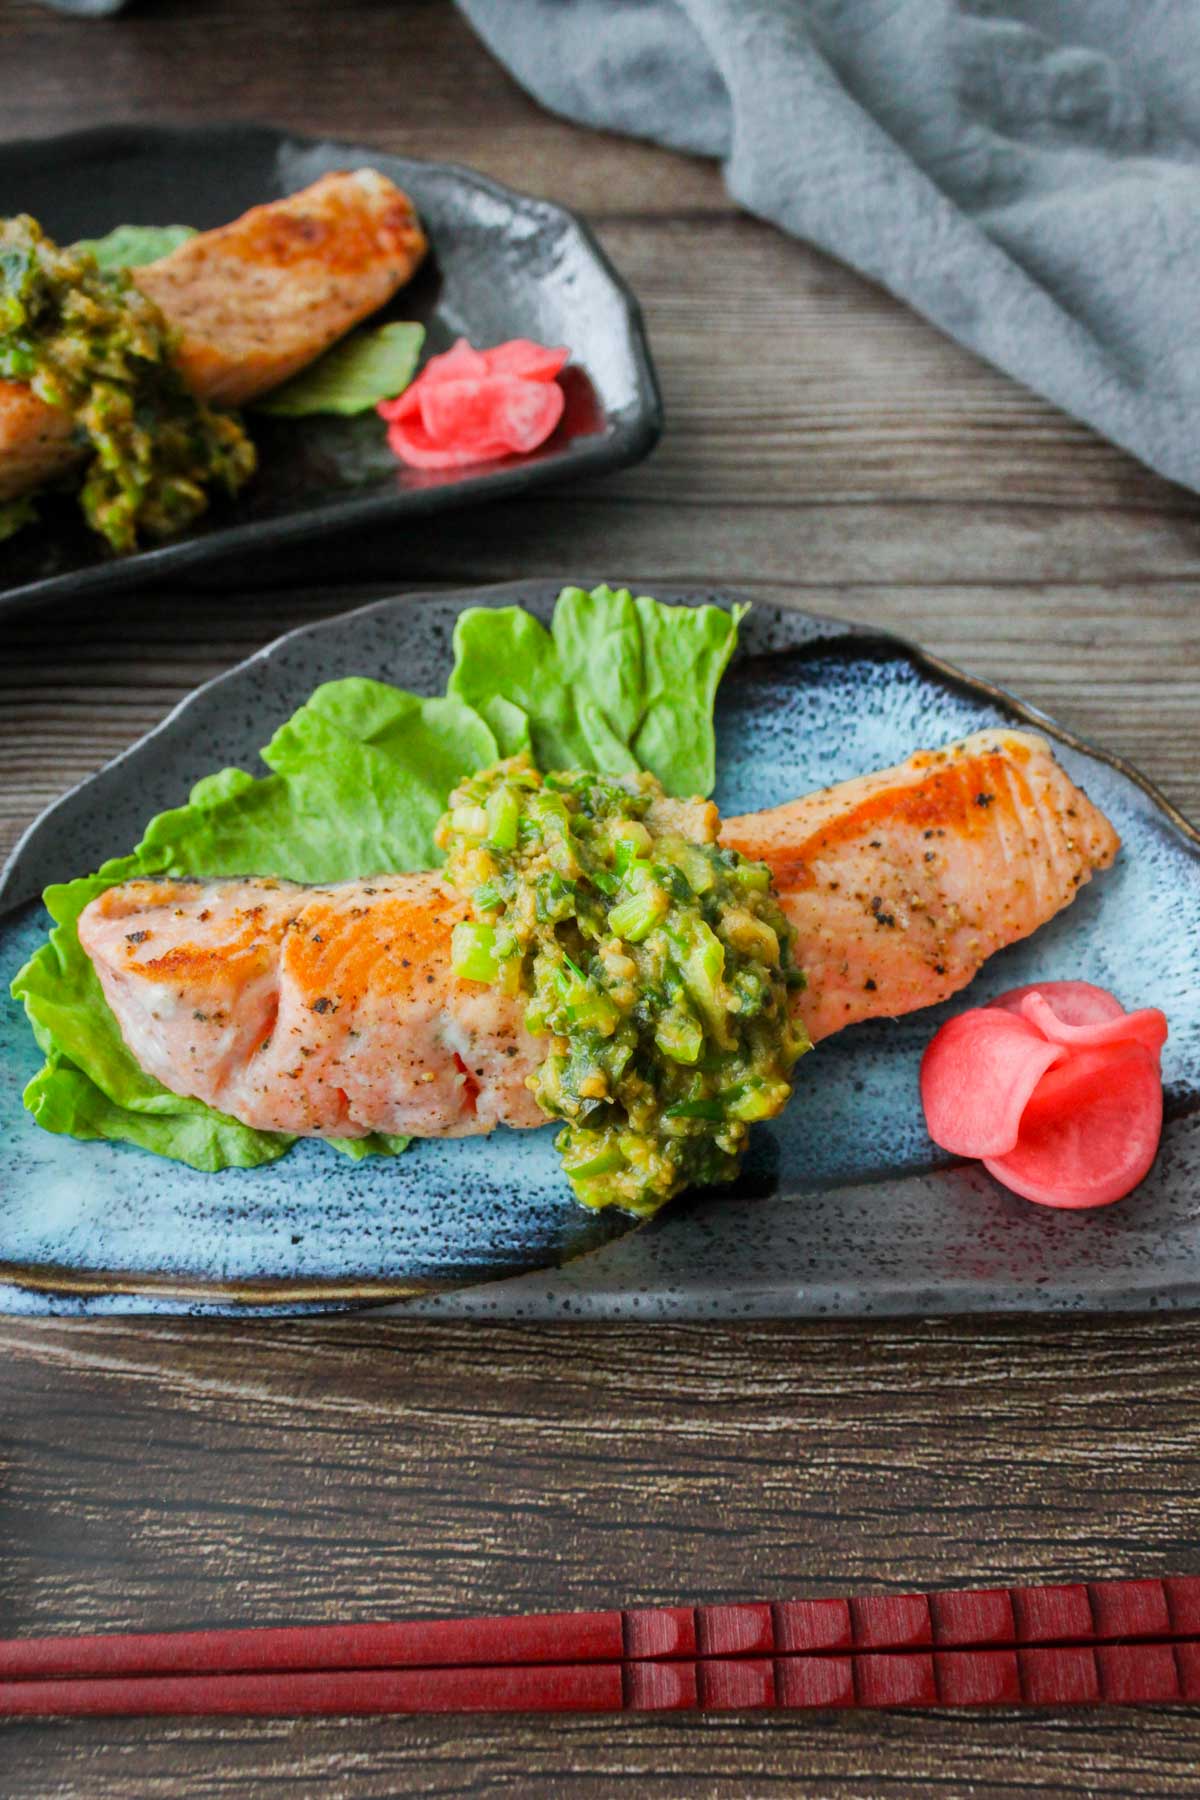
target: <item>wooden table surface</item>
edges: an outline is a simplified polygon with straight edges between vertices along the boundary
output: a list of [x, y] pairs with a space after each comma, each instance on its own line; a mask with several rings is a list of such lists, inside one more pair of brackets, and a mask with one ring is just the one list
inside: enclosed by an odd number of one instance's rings
[[[682, 1328], [483, 1326], [390, 1320], [268, 1324], [0, 1321], [0, 1633], [442, 1613], [1200, 1571], [1200, 1322], [1163, 1318]], [[876, 288], [731, 208], [714, 167], [573, 127], [538, 112], [438, 0], [150, 0], [118, 21], [80, 22], [10, 0], [0, 6], [0, 130], [12, 138], [116, 119], [253, 118], [463, 163], [581, 209], [642, 298], [665, 393], [669, 429], [650, 463], [609, 480], [232, 573], [208, 590], [157, 594], [7, 625], [0, 662], [0, 851], [44, 804], [132, 741], [190, 689], [290, 626], [400, 588], [603, 570], [615, 577], [735, 584], [769, 598], [896, 628], [1021, 694], [1139, 763], [1186, 812], [1199, 813], [1200, 505], [957, 348]], [[765, 1717], [37, 1725], [0, 1734], [0, 1792], [15, 1797], [459, 1793], [672, 1795], [1195, 1794], [1200, 1719], [1161, 1708], [1137, 1714]]]

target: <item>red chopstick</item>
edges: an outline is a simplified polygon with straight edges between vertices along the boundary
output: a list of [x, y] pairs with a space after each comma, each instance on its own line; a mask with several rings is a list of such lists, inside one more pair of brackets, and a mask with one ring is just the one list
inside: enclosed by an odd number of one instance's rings
[[250, 1714], [672, 1710], [908, 1706], [1200, 1703], [1200, 1576], [1059, 1586], [456, 1620], [0, 1641], [0, 1716], [71, 1714]]
[[239, 1672], [283, 1672], [619, 1661], [625, 1654], [622, 1613], [616, 1612], [497, 1616], [480, 1618], [230, 1629], [139, 1635], [112, 1634], [0, 1640], [0, 1682], [35, 1677], [193, 1676]]
[[0, 1684], [0, 1717], [45, 1716], [313, 1715], [556, 1712], [807, 1710], [838, 1708], [1179, 1704], [1200, 1704], [1200, 1643], [1194, 1641], [989, 1650], [538, 1665], [512, 1665], [389, 1670], [361, 1669], [218, 1675], [29, 1680]]

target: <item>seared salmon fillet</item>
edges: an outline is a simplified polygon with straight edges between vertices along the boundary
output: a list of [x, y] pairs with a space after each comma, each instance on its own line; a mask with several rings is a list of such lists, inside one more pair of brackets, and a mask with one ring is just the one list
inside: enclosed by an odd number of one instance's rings
[[33, 491], [67, 471], [82, 453], [76, 442], [73, 416], [67, 410], [51, 406], [36, 397], [27, 385], [0, 379], [0, 504]]
[[315, 889], [269, 880], [206, 882], [132, 881], [98, 896], [81, 915], [79, 931], [128, 1046], [142, 1068], [174, 1091], [195, 1095], [253, 1127], [305, 1135], [356, 1137], [370, 1133], [456, 1135], [488, 1131], [498, 1122], [533, 1126], [545, 1121], [523, 1081], [540, 1058], [516, 1004], [450, 972], [450, 934], [468, 909], [431, 874], [391, 876]]
[[1093, 871], [1111, 864], [1120, 845], [1114, 829], [1057, 764], [1044, 738], [1007, 730], [981, 733], [939, 751], [917, 753], [900, 766], [833, 786], [773, 809], [725, 820], [721, 841], [769, 865], [785, 912], [797, 931], [797, 960], [808, 978], [797, 1004], [813, 1042], [863, 1018], [899, 1015], [940, 1002], [966, 985], [994, 952], [1027, 936], [1068, 904]]
[[[385, 303], [410, 278], [426, 254], [427, 242], [410, 201], [390, 180], [372, 169], [328, 174], [295, 195], [250, 210], [231, 224], [197, 235], [160, 260], [131, 271], [131, 279], [153, 300], [180, 336], [178, 361], [188, 386], [201, 398], [216, 405], [239, 406], [285, 381]], [[70, 415], [35, 398], [26, 385], [0, 380], [0, 501], [28, 492], [69, 467], [77, 454]]]
[[[99, 895], [80, 916], [79, 933], [130, 1050], [142, 1068], [174, 1092], [196, 1096], [252, 1126], [307, 1135], [353, 1137], [375, 1131], [426, 1136], [462, 1135], [545, 1122], [524, 1081], [542, 1061], [545, 1046], [523, 1029], [523, 1002], [451, 973], [449, 937], [468, 909], [434, 872], [307, 888], [273, 880], [128, 882]], [[796, 959], [809, 980], [794, 1002], [814, 1041], [864, 1017], [897, 1015], [935, 1003], [966, 985], [991, 953], [1027, 935], [1067, 905], [1094, 870], [1110, 865], [1120, 844], [1111, 826], [1058, 766], [1044, 740], [1022, 732], [988, 732], [765, 812], [727, 820], [721, 841], [771, 865], [782, 903], [797, 931]]]
[[412, 276], [428, 247], [410, 201], [390, 180], [372, 169], [327, 175], [294, 196], [252, 209], [233, 223], [190, 239], [166, 257], [132, 272], [132, 280], [154, 301], [181, 337], [177, 359], [190, 389], [217, 405], [240, 405], [281, 384], [381, 306]]

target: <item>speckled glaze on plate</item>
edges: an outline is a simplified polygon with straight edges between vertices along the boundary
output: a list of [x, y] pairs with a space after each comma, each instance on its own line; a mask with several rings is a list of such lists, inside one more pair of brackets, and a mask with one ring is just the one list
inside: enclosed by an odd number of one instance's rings
[[70, 498], [45, 504], [43, 522], [0, 544], [0, 615], [70, 595], [130, 589], [200, 569], [228, 565], [244, 583], [282, 543], [479, 502], [634, 463], [650, 452], [662, 429], [661, 403], [637, 304], [583, 223], [563, 208], [514, 192], [469, 169], [388, 155], [370, 147], [304, 139], [263, 127], [236, 125], [181, 129], [124, 125], [0, 147], [0, 215], [29, 211], [61, 242], [101, 235], [116, 223], [183, 223], [209, 229], [256, 205], [296, 191], [330, 170], [372, 166], [394, 180], [413, 198], [431, 241], [431, 255], [416, 277], [375, 318], [417, 319], [428, 327], [425, 354], [444, 349], [460, 334], [483, 346], [521, 335], [572, 349], [572, 363], [561, 378], [568, 398], [564, 418], [548, 442], [533, 454], [467, 470], [416, 471], [397, 464], [374, 412], [354, 418], [269, 419], [252, 411], [246, 415], [260, 454], [260, 472], [237, 500], [219, 505], [190, 532], [172, 542], [115, 559], [83, 524]]
[[[41, 1133], [21, 1110], [19, 1090], [38, 1060], [21, 1012], [6, 996], [0, 1007], [0, 1285], [0, 1306], [30, 1312], [309, 1310], [406, 1300], [421, 1309], [500, 1316], [710, 1317], [1164, 1307], [1200, 1303], [1200, 839], [1133, 770], [1079, 743], [998, 691], [972, 681], [896, 639], [834, 621], [756, 605], [718, 701], [718, 802], [730, 813], [768, 805], [1002, 721], [1049, 730], [1066, 767], [1113, 819], [1125, 842], [1117, 867], [1093, 880], [1066, 914], [989, 964], [970, 995], [979, 1000], [1019, 983], [1071, 974], [1111, 987], [1130, 1004], [1160, 1004], [1172, 1023], [1164, 1060], [1168, 1119], [1160, 1158], [1143, 1188], [1118, 1206], [1089, 1214], [1051, 1212], [1006, 1194], [978, 1166], [953, 1163], [926, 1139], [915, 1084], [921, 1049], [949, 1008], [861, 1026], [829, 1040], [799, 1066], [798, 1093], [782, 1121], [757, 1131], [743, 1180], [734, 1188], [676, 1201], [648, 1228], [575, 1208], [557, 1170], [551, 1130], [416, 1147], [402, 1158], [351, 1164], [319, 1144], [302, 1145], [269, 1169], [200, 1175], [125, 1146], [85, 1145]], [[36, 895], [45, 883], [79, 873], [135, 842], [148, 815], [181, 799], [194, 779], [230, 761], [255, 769], [255, 749], [320, 680], [366, 672], [429, 693], [443, 688], [454, 620], [464, 605], [522, 603], [546, 619], [560, 583], [535, 582], [463, 594], [393, 599], [291, 634], [192, 696], [134, 749], [58, 802], [29, 830], [0, 879], [0, 964], [6, 981], [45, 928]], [[672, 591], [647, 582], [633, 586], [675, 603], [735, 596]]]

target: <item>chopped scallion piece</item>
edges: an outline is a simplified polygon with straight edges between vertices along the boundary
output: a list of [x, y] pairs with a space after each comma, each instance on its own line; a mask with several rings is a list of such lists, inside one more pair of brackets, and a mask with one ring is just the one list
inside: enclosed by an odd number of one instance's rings
[[750, 1081], [722, 1096], [727, 1116], [745, 1122], [756, 1122], [776, 1116], [787, 1099], [790, 1089], [785, 1083]]
[[[598, 1147], [589, 1147], [581, 1142], [576, 1149], [564, 1155], [564, 1169], [573, 1180], [581, 1180], [615, 1172], [628, 1166], [626, 1158], [618, 1146], [610, 1143], [606, 1144], [603, 1139], [595, 1139]], [[581, 1133], [577, 1135], [581, 1140], [593, 1134]]]
[[453, 830], [465, 837], [478, 841], [485, 839], [488, 833], [488, 817], [484, 807], [477, 805], [465, 805], [457, 807], [451, 812], [450, 819]]
[[668, 897], [658, 888], [647, 888], [640, 893], [612, 908], [608, 915], [608, 924], [613, 934], [632, 944], [641, 943], [666, 916], [669, 906]]
[[499, 964], [495, 954], [495, 933], [493, 928], [486, 924], [464, 921], [455, 925], [452, 933], [451, 950], [451, 965], [453, 973], [461, 978], [487, 983], [495, 982], [500, 974]]
[[703, 1049], [704, 1033], [699, 1020], [679, 1009], [671, 1009], [660, 1018], [655, 1030], [655, 1042], [662, 1051], [675, 1062], [689, 1066], [698, 1063]]
[[515, 848], [520, 814], [520, 800], [517, 792], [507, 787], [501, 787], [494, 790], [489, 796], [485, 806], [488, 840], [499, 849], [506, 850]]

